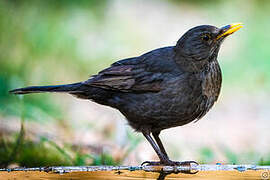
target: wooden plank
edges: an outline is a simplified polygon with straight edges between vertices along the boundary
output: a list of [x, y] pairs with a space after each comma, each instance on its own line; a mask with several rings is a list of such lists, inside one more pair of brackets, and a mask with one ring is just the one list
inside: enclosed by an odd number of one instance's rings
[[269, 179], [270, 175], [270, 166], [239, 165], [196, 165], [191, 167], [193, 172], [195, 171], [198, 173], [192, 174], [187, 174], [188, 170], [188, 167], [183, 167], [179, 166], [175, 167], [167, 166], [80, 166], [58, 167], [34, 168], [24, 168], [4, 169], [0, 169], [0, 179], [69, 179], [91, 179], [95, 180], [114, 179], [119, 180], [128, 179], [163, 179], [166, 177], [167, 180], [174, 179], [233, 179]]

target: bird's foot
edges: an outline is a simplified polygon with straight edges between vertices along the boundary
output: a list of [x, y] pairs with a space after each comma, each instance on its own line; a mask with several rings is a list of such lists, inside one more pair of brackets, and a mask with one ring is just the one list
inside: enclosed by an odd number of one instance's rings
[[178, 169], [178, 168], [176, 169], [172, 172], [165, 172], [169, 174], [172, 173], [177, 173], [181, 172], [179, 173], [191, 174], [195, 174], [199, 171], [197, 170], [192, 170], [192, 165], [200, 165], [195, 161], [181, 161], [183, 162], [175, 161], [167, 160], [166, 162], [156, 161], [146, 161], [141, 164], [141, 165], [152, 166], [180, 166], [185, 169]]
[[174, 161], [168, 160], [164, 162], [158, 161], [146, 161], [141, 164], [141, 165], [156, 166], [162, 165], [167, 166], [192, 166], [192, 164], [199, 165], [196, 161]]

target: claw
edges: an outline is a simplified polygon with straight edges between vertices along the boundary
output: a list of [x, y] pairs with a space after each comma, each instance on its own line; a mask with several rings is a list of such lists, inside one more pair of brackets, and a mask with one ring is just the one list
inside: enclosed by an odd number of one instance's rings
[[172, 161], [175, 165], [180, 166], [191, 166], [191, 164], [200, 165], [195, 161], [184, 161], [182, 162]]
[[151, 161], [146, 161], [142, 163], [141, 166], [145, 165], [148, 166], [146, 165], [151, 166], [156, 166], [161, 165], [161, 162]]

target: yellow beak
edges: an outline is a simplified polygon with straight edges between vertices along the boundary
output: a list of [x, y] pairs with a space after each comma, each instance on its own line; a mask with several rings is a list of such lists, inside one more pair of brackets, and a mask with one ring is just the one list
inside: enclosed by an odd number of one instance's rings
[[221, 30], [222, 34], [218, 35], [216, 39], [218, 39], [225, 36], [229, 35], [237, 31], [244, 26], [243, 25], [242, 23], [234, 23], [229, 25], [228, 25], [221, 28]]

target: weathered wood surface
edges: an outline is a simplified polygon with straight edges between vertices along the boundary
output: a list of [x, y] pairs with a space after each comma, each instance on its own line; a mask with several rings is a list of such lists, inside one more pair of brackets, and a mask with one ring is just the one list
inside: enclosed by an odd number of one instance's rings
[[125, 179], [129, 180], [134, 179], [175, 179], [222, 179], [269, 179], [270, 175], [270, 166], [241, 165], [195, 165], [191, 167], [179, 166], [175, 167], [167, 166], [81, 166], [59, 167], [25, 168], [0, 169], [0, 179], [70, 179], [91, 179], [95, 180], [108, 179], [108, 180], [113, 179]]

